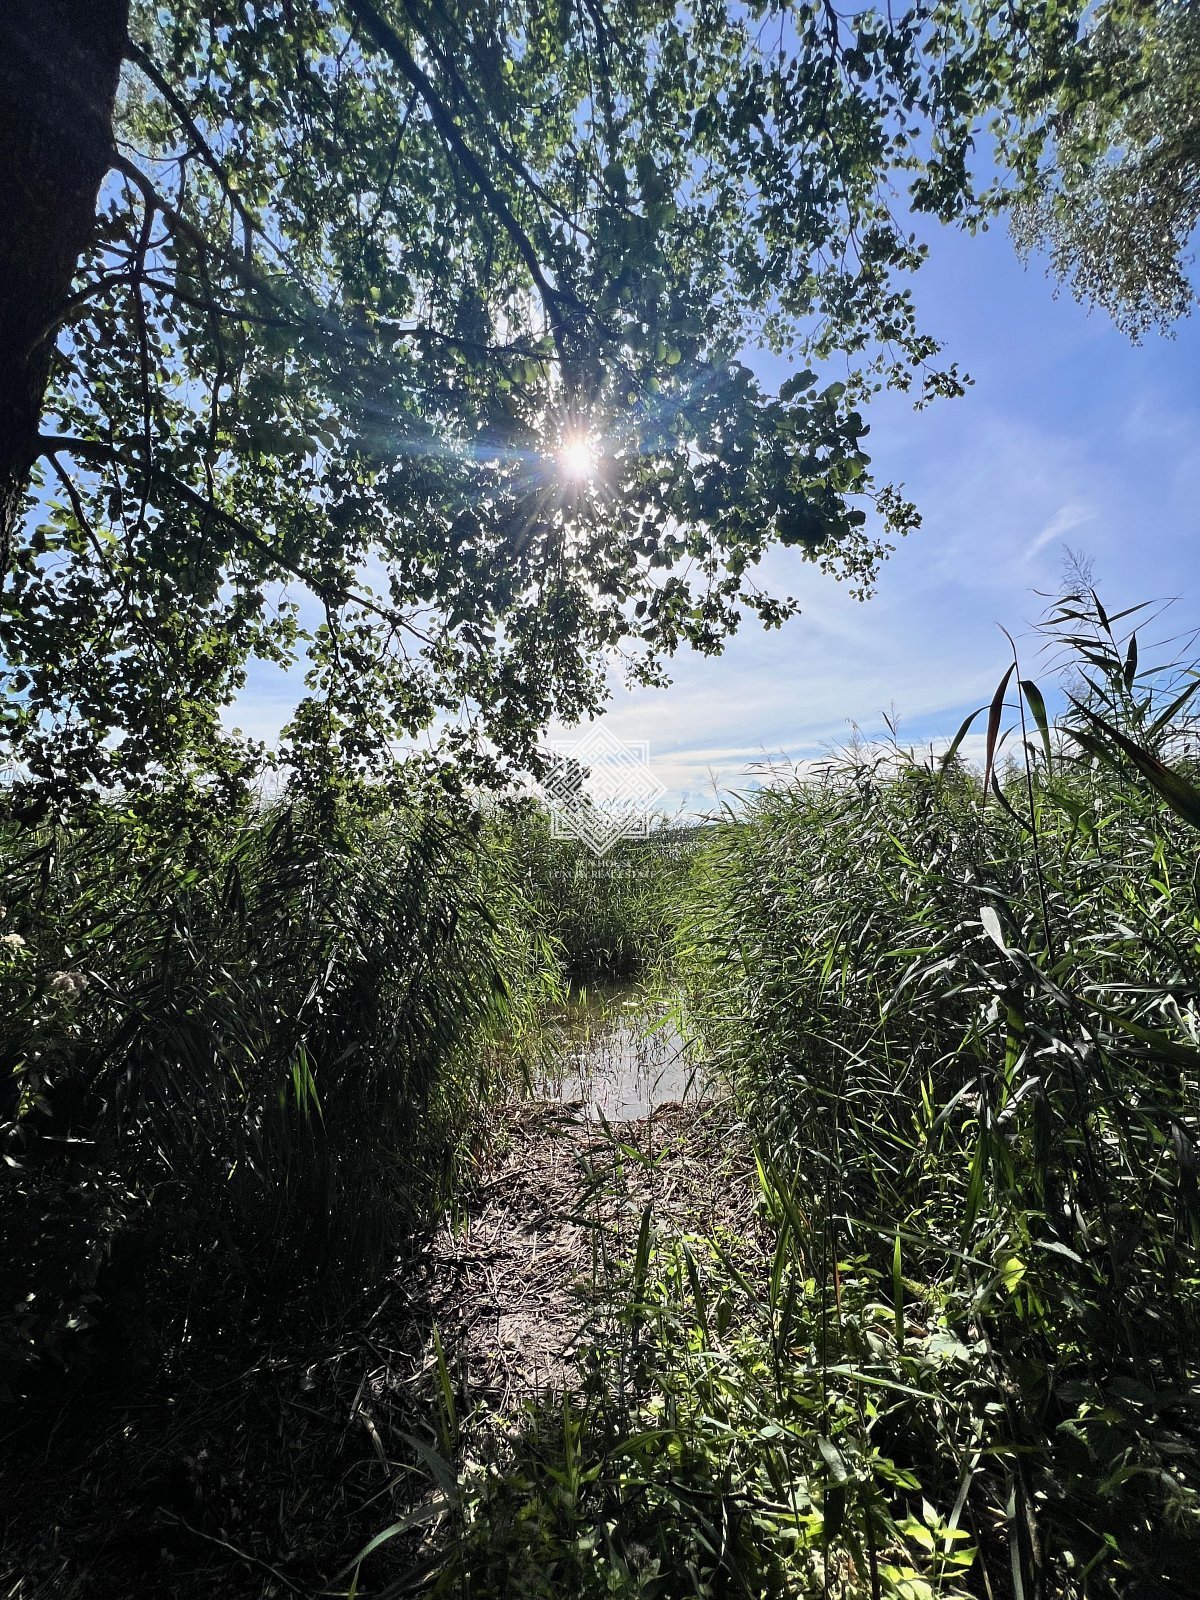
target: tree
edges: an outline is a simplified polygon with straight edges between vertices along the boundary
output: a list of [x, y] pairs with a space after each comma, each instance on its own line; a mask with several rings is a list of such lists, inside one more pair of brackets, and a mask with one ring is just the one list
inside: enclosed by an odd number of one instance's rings
[[124, 46], [126, 4], [89, 5], [87, 0], [39, 5], [36, 0], [17, 0], [0, 21], [0, 149], [4, 156], [0, 180], [5, 229], [0, 236], [0, 573], [9, 570], [11, 541], [38, 448], [38, 427], [58, 328], [69, 309], [71, 285], [79, 260], [93, 235], [98, 189], [111, 160], [113, 107]]
[[[752, 581], [769, 546], [794, 546], [865, 593], [889, 538], [916, 525], [915, 508], [871, 476], [862, 403], [883, 384], [929, 397], [960, 392], [961, 379], [917, 324], [904, 278], [924, 256], [895, 200], [946, 218], [981, 216], [967, 161], [979, 118], [1003, 104], [1025, 129], [1080, 51], [1079, 8], [1016, 10], [959, 4], [842, 18], [832, 6], [617, 0], [173, 0], [10, 0], [0, 19], [0, 197], [11, 225], [0, 255], [0, 332], [4, 333], [0, 524], [12, 549], [0, 611], [7, 733], [32, 778], [58, 792], [232, 760], [220, 716], [253, 661], [305, 663], [309, 691], [288, 729], [289, 758], [371, 767], [401, 739], [439, 722], [450, 750], [476, 750], [483, 731], [501, 760], [531, 764], [547, 717], [583, 715], [601, 703], [606, 651], [650, 682], [679, 645], [717, 651], [747, 610], [775, 626], [796, 608]], [[793, 353], [798, 370], [776, 395], [763, 392], [744, 355], [761, 342]], [[586, 439], [596, 470], [567, 478], [556, 452]]]
[[1023, 256], [1046, 249], [1052, 273], [1082, 302], [1100, 306], [1136, 342], [1151, 326], [1165, 329], [1190, 310], [1197, 296], [1187, 273], [1186, 253], [1200, 219], [1200, 5], [1194, 0], [1166, 0], [1158, 6], [1117, 2], [1102, 9], [1088, 35], [1078, 80], [1063, 89], [1051, 121], [1052, 144], [1011, 215], [1014, 237]]

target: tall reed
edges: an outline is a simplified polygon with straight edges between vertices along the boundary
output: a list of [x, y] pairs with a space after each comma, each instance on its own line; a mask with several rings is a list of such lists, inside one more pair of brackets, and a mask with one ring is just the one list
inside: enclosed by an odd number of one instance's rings
[[935, 771], [896, 751], [853, 751], [820, 774], [775, 784], [718, 829], [698, 860], [679, 946], [693, 1018], [707, 1050], [739, 1089], [770, 1161], [796, 1199], [813, 1270], [836, 1300], [851, 1267], [897, 1283], [895, 1340], [874, 1356], [876, 1377], [922, 1390], [907, 1329], [940, 1326], [963, 1354], [957, 1399], [942, 1385], [898, 1408], [878, 1437], [904, 1449], [934, 1501], [963, 1503], [987, 1547], [989, 1526], [1000, 1526], [1017, 1592], [1187, 1592], [1200, 1539], [1200, 1408], [1194, 1358], [1198, 1337], [1200, 955], [1192, 779], [1150, 747], [1172, 743], [1191, 691], [1138, 657], [1093, 596], [1065, 601], [1053, 624], [1085, 672], [1070, 717], [1052, 728], [1038, 686], [1014, 667], [989, 708], [983, 777], [952, 759]]
[[521, 885], [548, 936], [556, 942], [566, 974], [588, 982], [627, 979], [644, 974], [667, 956], [678, 903], [697, 832], [694, 827], [675, 827], [664, 822], [649, 829], [645, 837], [620, 838], [601, 856], [580, 840], [554, 837], [549, 816], [540, 806], [522, 803], [500, 811], [495, 825], [514, 861]]
[[317, 1282], [345, 1292], [390, 1258], [406, 1226], [430, 1207], [487, 1101], [502, 1059], [495, 1046], [528, 1026], [555, 965], [504, 855], [488, 847], [480, 828], [428, 803], [389, 809], [318, 798], [258, 806], [226, 824], [193, 813], [177, 833], [107, 805], [84, 827], [9, 828], [3, 840], [3, 982], [7, 1024], [0, 1045], [6, 1172], [0, 1203], [6, 1231], [3, 1356], [11, 1367], [48, 1352], [67, 1360], [117, 1277], [131, 1276], [136, 1297], [153, 1262], [220, 1262], [251, 1299]]

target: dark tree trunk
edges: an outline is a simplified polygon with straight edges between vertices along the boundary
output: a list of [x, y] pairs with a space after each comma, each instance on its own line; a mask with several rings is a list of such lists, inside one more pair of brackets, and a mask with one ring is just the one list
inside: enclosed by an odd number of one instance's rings
[[81, 255], [91, 237], [100, 185], [111, 160], [113, 108], [128, 20], [129, 0], [0, 0], [0, 586], [10, 571], [13, 538], [37, 450], [36, 441], [57, 329]]

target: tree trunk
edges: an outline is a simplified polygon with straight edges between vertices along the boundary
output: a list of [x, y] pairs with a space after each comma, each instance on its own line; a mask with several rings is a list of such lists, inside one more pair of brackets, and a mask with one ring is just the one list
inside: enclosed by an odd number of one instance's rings
[[113, 109], [127, 27], [129, 0], [0, 0], [0, 586], [10, 571], [14, 538], [37, 449], [36, 443], [57, 328], [81, 256], [91, 237], [100, 185], [111, 161]]

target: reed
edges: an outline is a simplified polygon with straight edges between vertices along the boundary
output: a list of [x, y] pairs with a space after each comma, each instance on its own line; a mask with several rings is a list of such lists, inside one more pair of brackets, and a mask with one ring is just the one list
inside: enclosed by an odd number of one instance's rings
[[430, 803], [400, 809], [315, 798], [258, 806], [224, 822], [194, 811], [176, 832], [110, 804], [81, 827], [10, 828], [3, 841], [4, 983], [7, 1018], [0, 1054], [7, 1175], [2, 1194], [6, 1277], [0, 1355], [11, 1371], [49, 1354], [64, 1363], [89, 1345], [89, 1325], [121, 1300], [144, 1301], [159, 1271], [185, 1280], [218, 1268], [227, 1281], [224, 1302], [313, 1288], [346, 1295], [394, 1256], [398, 1240], [459, 1181], [495, 1089], [511, 1075], [544, 993], [557, 993], [557, 967], [506, 856], [474, 824]]
[[701, 830], [662, 823], [652, 826], [645, 837], [620, 839], [601, 857], [579, 840], [553, 837], [549, 815], [539, 807], [522, 805], [502, 812], [501, 834], [516, 863], [519, 880], [544, 929], [557, 946], [565, 973], [575, 980], [620, 979], [646, 975], [667, 957], [689, 860]]
[[1197, 796], [1186, 758], [1169, 765], [1163, 751], [1187, 745], [1180, 719], [1198, 679], [1167, 664], [1139, 665], [1137, 641], [1090, 596], [1072, 596], [1056, 611], [1051, 628], [1083, 673], [1068, 716], [1051, 726], [1039, 687], [1014, 663], [988, 709], [983, 777], [951, 758], [934, 770], [897, 749], [849, 752], [820, 774], [774, 785], [721, 825], [699, 858], [678, 947], [695, 1028], [746, 1104], [766, 1157], [792, 1195], [810, 1269], [843, 1304], [848, 1277], [873, 1277], [881, 1304], [894, 1280], [895, 1337], [876, 1329], [866, 1377], [916, 1390], [931, 1328], [956, 1352], [943, 1383], [896, 1407], [874, 1435], [898, 1443], [933, 1504], [956, 1508], [986, 1547], [1002, 1536], [1018, 1593], [1115, 1592], [1130, 1583], [1182, 1594], [1200, 1532], [1197, 1251], [1200, 1229], [1196, 1151], [1200, 1044], [1196, 882]]

